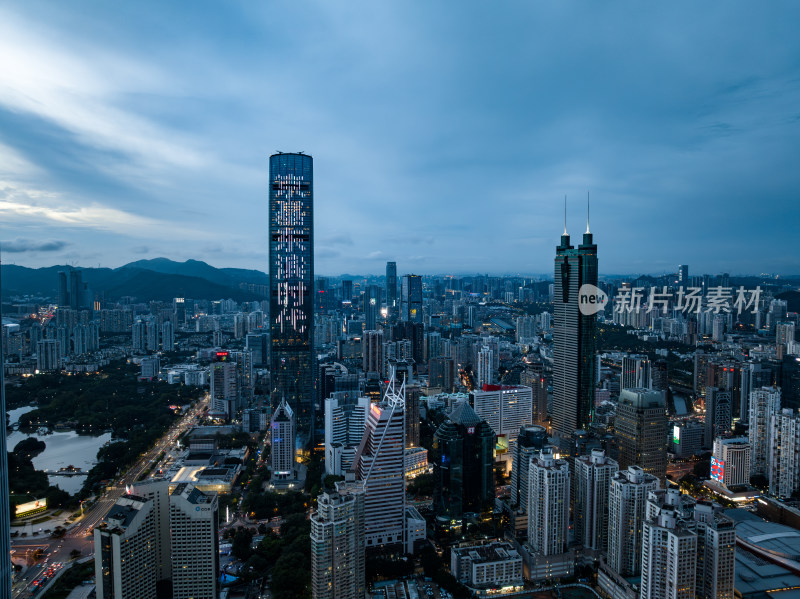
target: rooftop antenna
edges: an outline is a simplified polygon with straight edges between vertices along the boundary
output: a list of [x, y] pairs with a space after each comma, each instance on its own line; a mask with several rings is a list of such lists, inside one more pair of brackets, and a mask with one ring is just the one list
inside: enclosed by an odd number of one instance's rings
[[563, 235], [566, 236], [568, 235], [567, 230], [567, 197], [565, 194], [564, 203], [564, 231]]
[[590, 235], [589, 219], [590, 213], [589, 192], [588, 190], [587, 192], [587, 228], [586, 233]]

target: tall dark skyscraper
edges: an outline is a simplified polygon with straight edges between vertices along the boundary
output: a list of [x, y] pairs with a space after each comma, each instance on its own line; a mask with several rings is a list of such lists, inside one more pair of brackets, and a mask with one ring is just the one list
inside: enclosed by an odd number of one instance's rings
[[377, 325], [380, 309], [380, 288], [376, 285], [369, 285], [365, 292], [363, 302], [363, 309], [365, 317], [365, 330], [375, 330]]
[[566, 228], [556, 251], [555, 264], [553, 337], [554, 341], [553, 384], [554, 389], [552, 423], [553, 435], [559, 437], [562, 449], [566, 447], [575, 430], [586, 429], [591, 422], [594, 397], [596, 333], [596, 314], [586, 315], [579, 310], [579, 291], [584, 284], [597, 286], [598, 278], [597, 247], [594, 243], [587, 223], [587, 231], [583, 236], [583, 242], [577, 249], [572, 246]]
[[[12, 566], [10, 556], [10, 496], [8, 475], [7, 444], [5, 431], [6, 421], [5, 389], [4, 384], [4, 354], [6, 349], [3, 345], [0, 335], [0, 423], [2, 423], [2, 434], [0, 434], [0, 599], [10, 599], [12, 595]], [[2, 322], [2, 309], [0, 305], [0, 322]]]
[[69, 291], [67, 275], [66, 271], [58, 271], [58, 306], [61, 308], [69, 307]]
[[435, 483], [434, 488], [433, 509], [439, 526], [447, 530], [454, 524], [459, 527], [466, 513], [473, 513], [484, 519], [490, 518], [494, 501], [494, 489], [493, 452], [495, 447], [496, 437], [488, 423], [477, 415], [468, 402], [461, 402], [439, 427], [433, 437], [432, 456]]
[[684, 286], [688, 286], [692, 283], [689, 279], [689, 265], [679, 265], [678, 270], [678, 284]]
[[297, 153], [280, 153], [270, 156], [269, 181], [269, 241], [271, 402], [276, 406], [284, 397], [295, 414], [299, 434], [311, 433], [314, 424], [313, 403], [313, 298], [314, 276], [313, 211], [313, 162], [311, 156]]
[[422, 322], [422, 280], [420, 275], [409, 274], [403, 276], [402, 280], [401, 299], [401, 320], [408, 322]]
[[387, 262], [386, 269], [386, 300], [389, 316], [396, 317], [397, 313], [397, 269], [396, 262]]

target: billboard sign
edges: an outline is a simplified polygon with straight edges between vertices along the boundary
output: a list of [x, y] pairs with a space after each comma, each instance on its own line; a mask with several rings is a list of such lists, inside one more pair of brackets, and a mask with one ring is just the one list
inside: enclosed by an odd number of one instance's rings
[[712, 457], [711, 462], [711, 467], [710, 474], [712, 479], [720, 483], [723, 483], [724, 477], [724, 461], [716, 458]]
[[47, 502], [46, 498], [43, 498], [20, 504], [15, 507], [15, 516], [19, 517], [39, 511], [45, 510], [47, 506]]

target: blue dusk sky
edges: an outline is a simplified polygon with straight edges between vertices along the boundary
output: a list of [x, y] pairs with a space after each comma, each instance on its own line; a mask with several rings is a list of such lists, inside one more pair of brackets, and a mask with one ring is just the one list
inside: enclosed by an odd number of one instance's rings
[[383, 273], [386, 260], [397, 260], [399, 273], [549, 273], [563, 224], [563, 197], [568, 197], [568, 229], [575, 239], [585, 230], [586, 193], [592, 191], [592, 222], [602, 273], [673, 272], [679, 263], [688, 263], [692, 273], [800, 273], [800, 34], [800, 2], [658, 2], [485, 1], [307, 2], [26, 2], [0, 6], [0, 230], [4, 262], [33, 266], [60, 264], [115, 267], [142, 258], [200, 259], [213, 265], [267, 270], [267, 157], [276, 151], [304, 151], [314, 156], [316, 273]]

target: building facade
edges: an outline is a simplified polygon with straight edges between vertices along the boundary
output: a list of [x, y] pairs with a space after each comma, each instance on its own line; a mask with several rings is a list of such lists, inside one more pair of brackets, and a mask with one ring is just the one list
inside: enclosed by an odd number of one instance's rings
[[269, 158], [269, 294], [271, 395], [274, 404], [285, 398], [296, 415], [299, 431], [311, 435], [314, 425], [313, 402], [313, 319], [314, 257], [313, 196], [313, 157], [303, 154], [278, 153]]
[[157, 538], [156, 515], [152, 501], [133, 495], [125, 495], [118, 499], [103, 521], [93, 531], [94, 541], [96, 592], [98, 599], [124, 599], [131, 598], [156, 599], [156, 583], [158, 574], [156, 544]]
[[311, 517], [311, 550], [312, 598], [317, 599], [362, 599], [365, 594], [364, 508], [364, 488], [356, 485], [349, 485], [350, 491], [324, 493], [318, 497], [316, 512]]
[[743, 485], [748, 485], [750, 480], [751, 461], [751, 448], [747, 438], [742, 437], [738, 438], [718, 438], [714, 441], [711, 465], [711, 478], [728, 488]]
[[283, 399], [273, 414], [271, 421], [271, 477], [272, 481], [289, 480], [293, 475], [295, 467], [295, 443], [296, 425], [295, 414], [285, 399]]
[[583, 242], [576, 248], [570, 244], [570, 239], [565, 226], [560, 245], [556, 248], [555, 267], [553, 335], [553, 400], [552, 423], [553, 434], [563, 440], [558, 444], [565, 449], [571, 445], [570, 441], [576, 430], [588, 429], [593, 417], [595, 376], [596, 326], [596, 314], [586, 315], [580, 312], [580, 291], [583, 285], [597, 285], [598, 279], [597, 247], [589, 230], [583, 236]]
[[467, 402], [460, 402], [434, 433], [431, 458], [434, 468], [434, 486], [433, 509], [439, 527], [448, 531], [453, 526], [460, 527], [467, 516], [490, 518], [494, 503], [494, 459], [495, 435], [488, 423], [480, 418]]
[[171, 540], [173, 599], [217, 599], [219, 595], [218, 578], [219, 574], [218, 511], [218, 499], [216, 494], [207, 494], [200, 491], [190, 484], [181, 483], [171, 492], [169, 517]]
[[605, 451], [596, 448], [588, 455], [580, 456], [574, 460], [575, 473], [574, 478], [575, 486], [573, 514], [575, 540], [588, 550], [604, 553], [608, 548], [609, 520], [609, 493], [611, 481], [619, 469], [616, 461], [606, 456]]
[[642, 535], [646, 503], [650, 492], [658, 489], [659, 483], [658, 479], [637, 466], [632, 466], [624, 470], [619, 471], [611, 478], [609, 490], [609, 533], [607, 559], [608, 566], [622, 577], [637, 577], [641, 570], [642, 544]]
[[768, 476], [769, 472], [770, 437], [772, 417], [780, 412], [781, 404], [781, 389], [776, 387], [762, 387], [751, 392], [749, 404], [749, 424], [748, 433], [751, 450], [751, 476], [756, 475]]
[[619, 446], [619, 469], [626, 469], [630, 466], [639, 466], [646, 472], [655, 476], [663, 482], [666, 477], [666, 452], [667, 422], [665, 402], [663, 392], [644, 389], [626, 389], [621, 391], [615, 421], [615, 431]]
[[521, 426], [513, 452], [511, 478], [511, 505], [516, 506], [518, 510], [527, 513], [528, 506], [529, 467], [531, 458], [547, 444], [547, 431], [545, 427], [536, 425]]
[[800, 489], [800, 413], [787, 408], [782, 410], [771, 417], [771, 425], [769, 451], [769, 490], [771, 495], [784, 499], [788, 499]]
[[471, 399], [475, 412], [481, 419], [486, 420], [497, 436], [503, 435], [509, 440], [516, 439], [521, 427], [528, 425], [533, 423], [532, 404], [532, 389], [524, 385], [492, 385], [488, 384], [471, 393]]
[[422, 322], [422, 305], [423, 301], [422, 284], [422, 278], [418, 275], [411, 274], [402, 276], [401, 299], [401, 320], [408, 322]]
[[391, 381], [380, 403], [370, 405], [366, 428], [350, 469], [351, 476], [364, 483], [365, 543], [367, 547], [378, 547], [391, 546], [404, 543], [405, 489], [404, 455], [405, 451], [405, 390], [402, 384], [397, 391]]
[[518, 551], [509, 542], [492, 542], [484, 544], [455, 547], [451, 549], [450, 571], [458, 581], [472, 588], [483, 589], [509, 587], [521, 587], [523, 583], [523, 561]]

